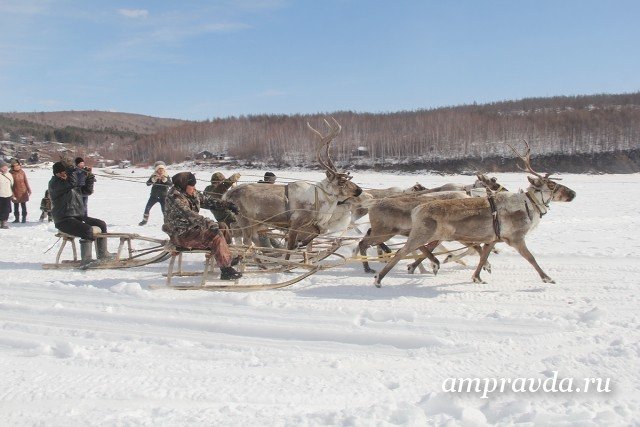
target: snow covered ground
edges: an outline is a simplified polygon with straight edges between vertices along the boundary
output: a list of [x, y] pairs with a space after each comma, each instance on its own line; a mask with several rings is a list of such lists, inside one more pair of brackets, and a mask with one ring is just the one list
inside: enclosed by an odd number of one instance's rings
[[[26, 169], [33, 191], [28, 222], [0, 231], [0, 326], [0, 419], [3, 425], [85, 426], [90, 425], [360, 426], [425, 425], [640, 425], [640, 197], [640, 175], [564, 176], [562, 183], [578, 192], [573, 203], [556, 203], [527, 241], [534, 255], [557, 284], [543, 284], [532, 267], [512, 250], [500, 244], [501, 254], [492, 255], [493, 273], [482, 275], [488, 284], [470, 284], [472, 257], [468, 266], [445, 264], [438, 275], [407, 275], [401, 262], [376, 289], [357, 263], [319, 273], [287, 289], [246, 294], [194, 291], [152, 290], [149, 286], [162, 284], [167, 262], [127, 270], [42, 270], [41, 263], [53, 261], [57, 247], [45, 253], [56, 241], [54, 225], [37, 222], [39, 203], [52, 173], [44, 169]], [[143, 184], [151, 170], [116, 170], [124, 180], [109, 179], [100, 170], [95, 194], [90, 197], [89, 214], [106, 220], [110, 231], [132, 232], [163, 238], [159, 205], [153, 208], [149, 226], [138, 227], [149, 189]], [[609, 379], [611, 392], [521, 392], [508, 387], [483, 399], [480, 393], [456, 393], [442, 390], [447, 378], [548, 379], [557, 376], [581, 385], [585, 378]], [[428, 187], [450, 182], [471, 183], [473, 178], [369, 173], [356, 172], [354, 181], [365, 187], [409, 186], [418, 181]], [[501, 183], [513, 191], [526, 186], [525, 174], [497, 174]], [[321, 173], [275, 171], [280, 177], [320, 180]], [[258, 179], [256, 171], [240, 171], [247, 182]], [[213, 170], [196, 172], [205, 181]]]

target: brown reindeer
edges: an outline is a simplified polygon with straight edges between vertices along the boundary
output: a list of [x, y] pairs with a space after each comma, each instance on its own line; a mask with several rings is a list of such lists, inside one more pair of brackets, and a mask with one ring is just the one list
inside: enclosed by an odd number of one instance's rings
[[309, 128], [317, 135], [320, 141], [316, 153], [317, 160], [325, 170], [326, 178], [314, 184], [303, 181], [296, 181], [283, 185], [243, 184], [231, 189], [223, 196], [223, 200], [231, 201], [238, 207], [237, 226], [243, 233], [243, 240], [246, 245], [252, 242], [259, 246], [258, 230], [265, 227], [274, 227], [288, 230], [287, 239], [287, 249], [294, 249], [297, 245], [304, 246], [317, 236], [333, 227], [332, 218], [337, 205], [352, 197], [360, 195], [362, 189], [352, 181], [350, 173], [338, 172], [329, 155], [330, 144], [342, 129], [334, 118], [332, 124], [324, 120], [330, 130], [325, 136], [308, 124]]
[[[359, 243], [358, 247], [361, 255], [366, 256], [367, 249], [371, 246], [376, 245], [383, 251], [388, 253], [392, 251], [383, 243], [396, 235], [409, 236], [412, 227], [411, 212], [417, 206], [433, 200], [443, 200], [462, 199], [470, 197], [471, 189], [482, 189], [482, 194], [486, 195], [486, 187], [493, 191], [500, 191], [505, 189], [493, 178], [488, 178], [484, 175], [479, 174], [475, 183], [468, 186], [469, 192], [462, 191], [418, 192], [411, 195], [388, 197], [370, 202], [363, 203], [363, 208], [368, 207], [370, 227], [365, 236]], [[432, 250], [439, 245], [439, 242], [430, 242], [428, 246], [417, 248], [426, 254], [426, 250]], [[408, 272], [413, 273], [423, 259], [420, 259], [408, 266]], [[363, 261], [364, 272], [375, 274], [375, 270], [371, 269], [367, 261]], [[459, 260], [471, 251], [449, 258], [448, 262]], [[432, 261], [432, 267], [435, 274], [439, 268], [439, 262]], [[470, 245], [478, 254], [480, 250], [479, 245]], [[487, 269], [491, 268], [487, 264]]]
[[[471, 241], [484, 244], [479, 264], [471, 277], [475, 283], [483, 283], [480, 277], [480, 271], [495, 244], [499, 242], [504, 242], [513, 247], [534, 267], [546, 284], [555, 282], [542, 270], [525, 244], [525, 235], [538, 224], [543, 215], [548, 212], [550, 201], [569, 202], [576, 197], [575, 191], [550, 179], [549, 174], [543, 176], [531, 169], [529, 144], [525, 141], [527, 153], [520, 155], [512, 146], [511, 148], [524, 163], [525, 169], [518, 167], [530, 173], [536, 177], [528, 177], [530, 184], [526, 192], [513, 193], [509, 192], [499, 192], [491, 198], [473, 198], [457, 200], [438, 200], [429, 202], [412, 209], [412, 228], [406, 243], [374, 279], [374, 285], [381, 287], [381, 281], [397, 262], [407, 254], [429, 242], [438, 241]], [[436, 258], [429, 253], [428, 258]]]

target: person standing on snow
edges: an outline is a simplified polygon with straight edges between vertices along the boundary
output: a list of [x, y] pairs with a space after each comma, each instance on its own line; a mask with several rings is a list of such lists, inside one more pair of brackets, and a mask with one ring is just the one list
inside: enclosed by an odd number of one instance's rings
[[[92, 173], [92, 168], [85, 166], [85, 163], [82, 157], [77, 157], [74, 162], [76, 166], [72, 172], [78, 185], [82, 190], [82, 197], [84, 208], [83, 207], [84, 216], [88, 216], [88, 199], [89, 195], [93, 194], [93, 183], [89, 186], [85, 186], [85, 182], [90, 174], [95, 184], [95, 177]], [[83, 188], [91, 188], [90, 192]]]
[[157, 203], [160, 203], [161, 210], [164, 216], [165, 210], [165, 200], [169, 189], [172, 184], [172, 181], [167, 172], [165, 163], [161, 161], [155, 162], [155, 170], [146, 183], [147, 186], [152, 186], [149, 198], [143, 214], [143, 220], [138, 224], [141, 226], [146, 225], [148, 221], [151, 208]]
[[8, 229], [7, 221], [11, 212], [11, 203], [13, 199], [13, 187], [14, 183], [12, 174], [8, 172], [9, 166], [4, 160], [0, 160], [0, 228], [4, 229]]
[[20, 221], [19, 211], [22, 210], [22, 223], [26, 223], [27, 213], [27, 203], [31, 194], [31, 189], [28, 182], [26, 174], [22, 168], [19, 159], [11, 159], [11, 174], [14, 180], [13, 191], [13, 195], [14, 217], [15, 215], [14, 223], [19, 223]]

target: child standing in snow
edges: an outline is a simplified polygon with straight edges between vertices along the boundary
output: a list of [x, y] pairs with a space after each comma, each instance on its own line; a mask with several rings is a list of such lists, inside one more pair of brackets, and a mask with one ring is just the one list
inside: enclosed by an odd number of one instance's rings
[[48, 217], [48, 222], [52, 222], [52, 215], [51, 210], [52, 206], [50, 197], [49, 190], [46, 190], [44, 196], [41, 201], [40, 208], [42, 212], [41, 216], [40, 217], [40, 222], [43, 222], [45, 217]]

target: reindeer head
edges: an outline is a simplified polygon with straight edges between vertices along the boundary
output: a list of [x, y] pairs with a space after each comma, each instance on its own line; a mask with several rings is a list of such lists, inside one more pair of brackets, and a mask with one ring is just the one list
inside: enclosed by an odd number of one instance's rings
[[329, 123], [326, 119], [324, 121], [330, 130], [326, 135], [322, 135], [319, 131], [315, 129], [307, 122], [308, 127], [317, 135], [320, 140], [316, 153], [318, 162], [324, 167], [327, 181], [333, 192], [339, 196], [341, 201], [351, 197], [357, 197], [362, 193], [362, 189], [357, 185], [351, 181], [353, 177], [347, 172], [338, 172], [330, 157], [329, 152], [331, 141], [341, 132], [341, 126], [332, 116], [333, 125]]
[[546, 201], [552, 201], [571, 202], [576, 196], [575, 191], [567, 187], [556, 182], [559, 178], [552, 180], [550, 177], [551, 173], [546, 173], [544, 176], [536, 172], [532, 169], [530, 160], [531, 150], [527, 141], [524, 141], [526, 147], [526, 151], [524, 155], [519, 153], [509, 144], [507, 144], [516, 155], [519, 158], [523, 161], [525, 167], [524, 168], [517, 164], [518, 168], [535, 176], [536, 177], [527, 177], [530, 183], [530, 188], [542, 193], [542, 199]]

